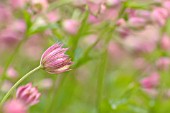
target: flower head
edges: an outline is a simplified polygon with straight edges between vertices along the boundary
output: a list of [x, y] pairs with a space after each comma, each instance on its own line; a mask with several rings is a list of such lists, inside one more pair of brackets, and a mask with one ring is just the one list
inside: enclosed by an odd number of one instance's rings
[[24, 103], [27, 105], [29, 105], [29, 106], [37, 104], [39, 102], [39, 98], [41, 94], [40, 94], [35, 86], [34, 88], [30, 82], [29, 84], [28, 84], [24, 86], [22, 86], [17, 89], [17, 91], [16, 95], [17, 99], [19, 99]]
[[60, 44], [54, 44], [45, 51], [41, 58], [41, 65], [44, 69], [45, 70], [49, 73], [54, 74], [58, 74], [69, 70], [69, 66], [70, 67], [72, 63], [70, 58], [66, 55], [65, 56], [65, 52], [69, 49], [67, 48], [62, 48], [62, 45]]
[[62, 25], [64, 30], [68, 33], [74, 35], [78, 32], [80, 25], [80, 24], [77, 20], [71, 19], [67, 19], [65, 20], [64, 20]]
[[157, 87], [159, 83], [160, 79], [160, 77], [158, 73], [154, 72], [152, 73], [151, 74], [151, 75], [142, 79], [140, 82], [143, 88], [150, 89]]
[[167, 9], [163, 8], [155, 8], [152, 13], [153, 22], [154, 20], [158, 25], [163, 26], [165, 25], [169, 15]]

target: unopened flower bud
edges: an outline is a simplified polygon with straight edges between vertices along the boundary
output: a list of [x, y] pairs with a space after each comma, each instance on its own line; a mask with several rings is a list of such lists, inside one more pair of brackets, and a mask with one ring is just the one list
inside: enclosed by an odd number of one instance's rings
[[43, 55], [42, 56], [41, 61], [41, 65], [45, 71], [46, 70], [49, 73], [53, 74], [57, 74], [62, 73], [69, 70], [69, 66], [70, 67], [72, 63], [70, 59], [66, 54], [65, 56], [65, 52], [69, 49], [67, 48], [62, 48], [62, 45], [60, 44], [55, 44], [53, 45], [45, 51]]

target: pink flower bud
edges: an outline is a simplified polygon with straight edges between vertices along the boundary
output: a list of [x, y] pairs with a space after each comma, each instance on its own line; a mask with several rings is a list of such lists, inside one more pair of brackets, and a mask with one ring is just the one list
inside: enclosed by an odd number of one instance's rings
[[167, 9], [163, 8], [157, 8], [155, 9], [154, 9], [152, 13], [152, 17], [153, 21], [155, 21], [158, 25], [163, 26], [164, 26], [166, 22], [169, 15]]
[[140, 82], [143, 88], [144, 88], [148, 89], [157, 87], [159, 83], [160, 77], [158, 73], [154, 72], [155, 73], [151, 73], [151, 75], [142, 79]]
[[158, 59], [156, 63], [156, 66], [160, 69], [166, 69], [164, 70], [170, 69], [170, 58], [166, 57], [161, 57], [163, 58]]
[[72, 63], [70, 59], [66, 54], [65, 56], [65, 52], [69, 49], [65, 48], [64, 47], [63, 49], [61, 44], [54, 44], [45, 51], [41, 58], [41, 64], [44, 69], [45, 70], [49, 73], [56, 74], [62, 73], [69, 70], [69, 66], [70, 67]]
[[63, 27], [65, 31], [71, 34], [76, 34], [78, 31], [80, 24], [77, 20], [69, 19], [65, 20], [63, 23]]
[[165, 50], [170, 50], [170, 37], [166, 35], [164, 35], [161, 40], [161, 48]]
[[23, 103], [21, 103], [23, 102], [17, 99], [13, 99], [15, 100], [10, 100], [5, 103], [3, 107], [3, 109], [4, 113], [27, 113], [27, 106]]
[[41, 95], [38, 91], [36, 87], [33, 87], [31, 83], [28, 84], [24, 86], [20, 86], [17, 90], [16, 96], [18, 100], [19, 99], [24, 103], [29, 106], [37, 104], [39, 101], [40, 95]]

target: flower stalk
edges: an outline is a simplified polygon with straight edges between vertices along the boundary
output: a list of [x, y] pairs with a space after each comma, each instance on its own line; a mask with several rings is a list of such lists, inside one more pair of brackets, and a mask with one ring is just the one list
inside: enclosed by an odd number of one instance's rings
[[42, 68], [42, 67], [40, 64], [39, 66], [35, 68], [26, 74], [14, 84], [11, 88], [6, 94], [1, 101], [0, 106], [4, 105], [3, 104], [7, 99], [16, 87], [24, 80], [32, 74]]

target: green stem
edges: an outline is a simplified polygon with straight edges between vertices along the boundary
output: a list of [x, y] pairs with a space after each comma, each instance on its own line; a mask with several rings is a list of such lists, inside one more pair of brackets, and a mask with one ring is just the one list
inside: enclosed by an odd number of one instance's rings
[[1, 107], [5, 101], [6, 101], [9, 96], [18, 85], [30, 75], [36, 71], [42, 68], [40, 64], [39, 66], [35, 68], [26, 74], [13, 85], [12, 87], [6, 94], [3, 98], [0, 104]]
[[102, 113], [101, 105], [102, 101], [103, 90], [104, 86], [103, 88], [104, 84], [104, 78], [106, 70], [107, 60], [107, 51], [105, 51], [102, 55], [101, 61], [100, 61], [98, 70], [99, 70], [97, 74], [98, 75], [97, 86], [97, 105], [98, 113]]

